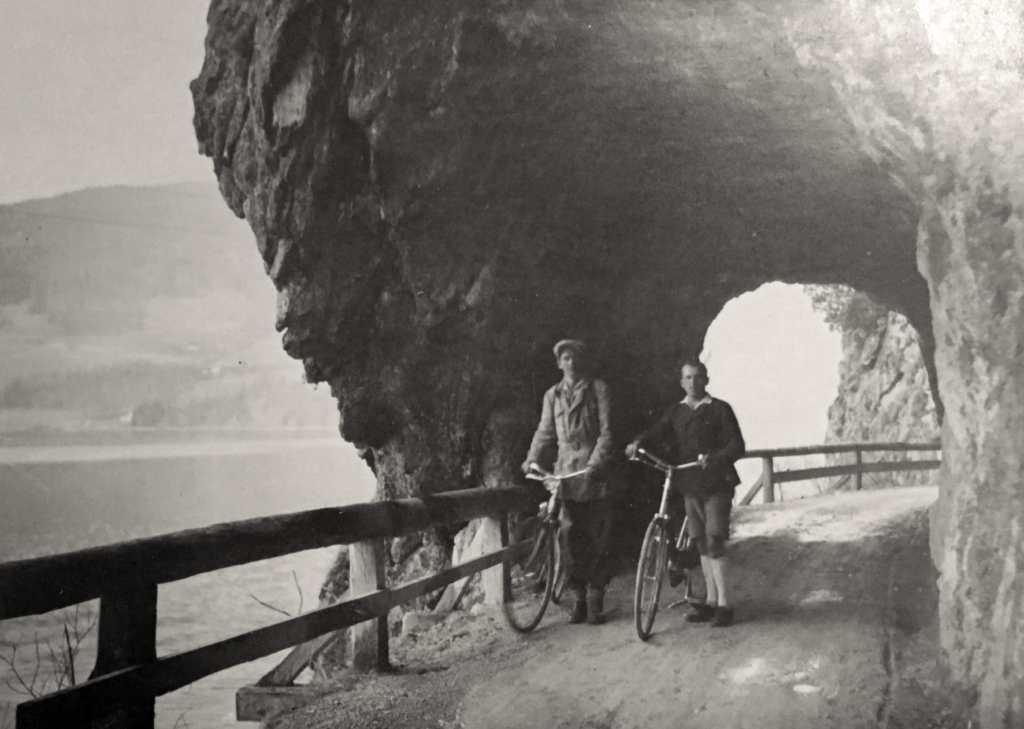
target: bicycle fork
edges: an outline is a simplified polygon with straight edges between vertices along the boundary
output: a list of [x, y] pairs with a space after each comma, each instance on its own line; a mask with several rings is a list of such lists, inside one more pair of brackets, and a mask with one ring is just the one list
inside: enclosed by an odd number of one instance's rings
[[[667, 532], [670, 522], [668, 511], [668, 502], [671, 485], [671, 472], [666, 474], [660, 506], [656, 518], [665, 523]], [[682, 550], [684, 545], [685, 535], [685, 517], [684, 524], [679, 533], [675, 541], [675, 546], [677, 550]]]
[[[667, 473], [666, 475], [660, 507], [657, 517], [665, 522], [666, 526], [670, 523], [667, 511], [668, 501], [671, 484], [671, 473]], [[675, 548], [679, 551], [683, 551], [685, 547], [688, 517], [684, 516], [683, 522], [675, 541]]]

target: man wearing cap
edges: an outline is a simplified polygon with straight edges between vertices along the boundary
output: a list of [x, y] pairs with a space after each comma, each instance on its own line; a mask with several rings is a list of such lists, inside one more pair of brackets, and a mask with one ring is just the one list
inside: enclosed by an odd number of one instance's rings
[[585, 345], [580, 341], [566, 338], [553, 347], [558, 367], [563, 373], [563, 379], [544, 394], [541, 419], [522, 469], [527, 473], [533, 463], [546, 470], [550, 467], [553, 449], [558, 447], [553, 472], [557, 475], [584, 471], [580, 475], [561, 481], [561, 526], [566, 533], [570, 562], [567, 588], [574, 598], [570, 622], [600, 624], [604, 622], [603, 607], [604, 590], [611, 577], [611, 566], [608, 551], [612, 519], [611, 497], [615, 486], [611, 471], [612, 443], [608, 387], [602, 380], [588, 378], [585, 368]]

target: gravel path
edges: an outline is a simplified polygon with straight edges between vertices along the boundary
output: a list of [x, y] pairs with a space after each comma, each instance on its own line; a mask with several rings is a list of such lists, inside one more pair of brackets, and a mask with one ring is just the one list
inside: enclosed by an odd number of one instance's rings
[[666, 588], [651, 640], [638, 641], [631, 616], [632, 574], [617, 576], [606, 600], [610, 621], [602, 627], [568, 625], [566, 612], [554, 606], [537, 631], [523, 638], [504, 627], [500, 614], [484, 608], [455, 613], [433, 628], [395, 640], [391, 650], [395, 673], [343, 678], [316, 702], [267, 722], [270, 729], [355, 727], [399, 729], [447, 728], [456, 729], [684, 727], [691, 729], [810, 729], [868, 727], [938, 729], [966, 726], [941, 686], [937, 644], [935, 571], [928, 556], [926, 507], [936, 498], [936, 488], [925, 487], [846, 494], [737, 509], [733, 550], [737, 598], [737, 625], [723, 630], [684, 622], [684, 607], [669, 607], [680, 595]]

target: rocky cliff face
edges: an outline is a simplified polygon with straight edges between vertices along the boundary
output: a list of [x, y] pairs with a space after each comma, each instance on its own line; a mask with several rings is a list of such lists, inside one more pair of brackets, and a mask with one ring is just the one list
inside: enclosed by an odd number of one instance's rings
[[917, 3], [885, 2], [878, 6], [855, 2], [831, 2], [794, 25], [793, 40], [812, 66], [829, 69], [837, 93], [859, 131], [864, 147], [919, 204], [918, 267], [929, 283], [938, 389], [943, 401], [941, 496], [932, 520], [932, 552], [940, 571], [942, 636], [954, 676], [976, 692], [979, 721], [983, 727], [1011, 727], [1024, 721], [1024, 598], [1018, 569], [1024, 558], [1021, 530], [1024, 435], [1024, 371], [1020, 366], [1024, 328], [1021, 292], [1024, 285], [1024, 182], [1024, 149], [1021, 145], [1022, 92], [1021, 59], [1024, 55], [1024, 21], [1015, 2], [994, 2], [975, 8], [962, 3], [928, 0]]
[[[200, 149], [212, 158], [226, 201], [251, 223], [268, 274], [278, 288], [278, 322], [287, 352], [304, 362], [310, 381], [328, 381], [339, 400], [342, 436], [373, 449], [383, 496], [394, 496], [511, 480], [537, 418], [541, 393], [557, 379], [550, 345], [567, 335], [590, 340], [600, 374], [612, 385], [619, 434], [632, 435], [674, 395], [678, 356], [699, 349], [704, 331], [726, 300], [772, 277], [844, 282], [868, 288], [922, 322], [927, 320], [926, 287], [913, 268], [914, 205], [862, 151], [824, 75], [805, 70], [791, 50], [778, 44], [778, 20], [764, 27], [745, 5], [729, 9], [730, 20], [673, 3], [447, 2], [351, 4], [343, 2], [218, 0], [211, 7], [206, 63], [193, 86]], [[746, 38], [730, 36], [732, 19], [752, 29]], [[789, 89], [793, 77], [805, 78], [804, 94]]]
[[[858, 306], [863, 310], [855, 317], [825, 311], [827, 320], [832, 313], [831, 325], [842, 329], [842, 352], [839, 391], [836, 399], [830, 407], [826, 442], [842, 443], [876, 441], [924, 442], [937, 441], [940, 435], [940, 419], [932, 393], [933, 389], [917, 333], [905, 317], [873, 304], [861, 294], [845, 295], [845, 311]], [[868, 474], [863, 479], [864, 488], [935, 483], [934, 471]], [[905, 455], [888, 453], [882, 457], [886, 460], [903, 460]], [[835, 457], [835, 462], [849, 462], [849, 456]]]
[[843, 360], [841, 364], [840, 391], [829, 411], [828, 442], [875, 441], [910, 441], [921, 442], [939, 439], [939, 423], [926, 369], [923, 363], [917, 334], [902, 315], [887, 312], [872, 331], [848, 331], [843, 333]]
[[[728, 299], [767, 280], [847, 284], [870, 294], [913, 324], [945, 405], [943, 497], [933, 536], [942, 573], [944, 637], [956, 678], [979, 690], [978, 713], [987, 728], [1019, 724], [1024, 700], [1024, 591], [1015, 568], [1023, 559], [1019, 479], [1024, 432], [1021, 287], [1024, 269], [1021, 31], [1020, 10], [1009, 0], [988, 0], [982, 13], [951, 0], [701, 3], [676, 0], [384, 0], [370, 4], [333, 0], [213, 0], [203, 71], [193, 84], [200, 149], [212, 159], [224, 198], [249, 221], [268, 274], [278, 289], [278, 322], [287, 352], [303, 361], [310, 381], [328, 381], [340, 405], [342, 435], [373, 450], [382, 495], [391, 496], [510, 481], [534, 423], [542, 390], [557, 379], [549, 347], [564, 335], [590, 339], [601, 374], [612, 386], [619, 435], [632, 434], [671, 396], [679, 354], [699, 349], [706, 327]], [[429, 534], [420, 545], [397, 546], [395, 573], [412, 560], [444, 560], [449, 538]]]

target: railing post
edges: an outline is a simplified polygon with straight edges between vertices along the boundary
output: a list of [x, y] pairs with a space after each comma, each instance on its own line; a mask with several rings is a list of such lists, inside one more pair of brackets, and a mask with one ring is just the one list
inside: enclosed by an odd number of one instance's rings
[[855, 482], [855, 490], [860, 491], [862, 488], [862, 452], [859, 448], [855, 450], [855, 460], [857, 468]]
[[[157, 588], [156, 583], [143, 583], [118, 592], [103, 595], [100, 600], [97, 655], [95, 666], [89, 678], [93, 679], [126, 668], [156, 660]], [[100, 726], [106, 729], [153, 729], [155, 721], [155, 695], [125, 697], [124, 703], [111, 707], [105, 712], [103, 707], [93, 707], [89, 723], [82, 722], [82, 726]]]
[[[350, 628], [350, 667], [357, 671], [386, 670], [390, 667], [389, 658], [389, 642], [387, 616], [362, 622]], [[351, 544], [349, 550], [349, 597], [356, 597], [384, 589], [386, 584], [382, 542], [379, 538]]]
[[773, 457], [764, 457], [762, 460], [762, 472], [761, 485], [763, 492], [763, 503], [770, 503], [774, 502], [773, 460]]
[[[481, 580], [486, 604], [498, 606], [504, 604], [507, 594], [507, 579], [508, 573], [507, 564], [503, 563], [494, 567], [481, 571]], [[481, 518], [481, 549], [484, 554], [497, 551], [508, 545], [508, 530], [505, 516], [501, 514], [498, 518], [487, 517]]]

